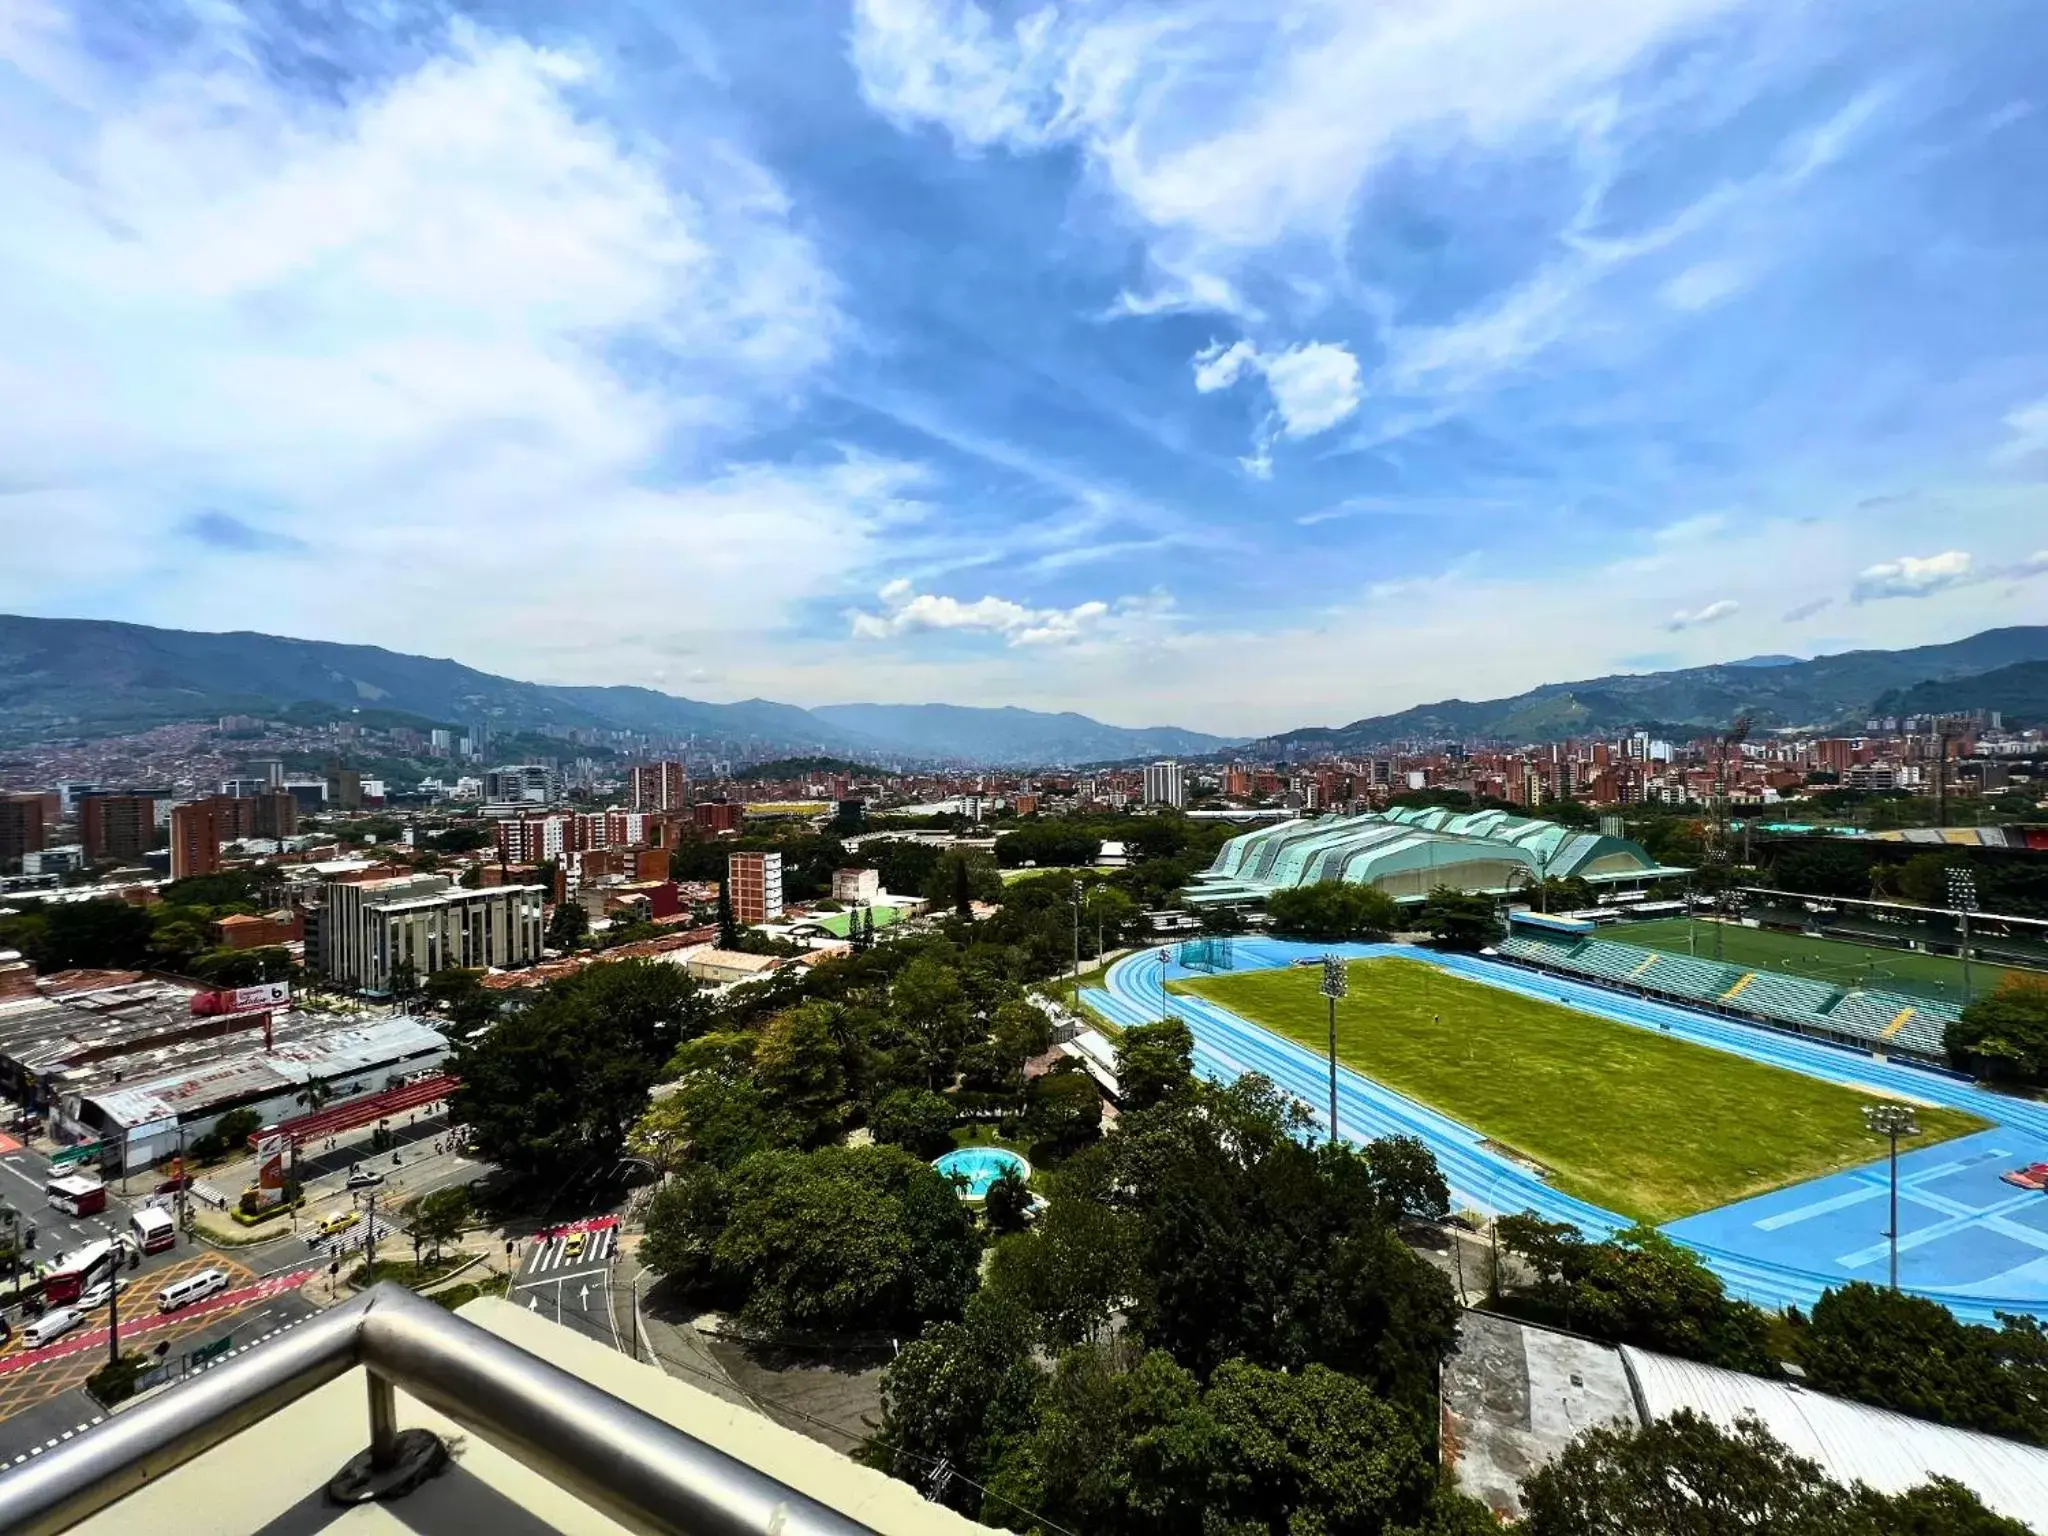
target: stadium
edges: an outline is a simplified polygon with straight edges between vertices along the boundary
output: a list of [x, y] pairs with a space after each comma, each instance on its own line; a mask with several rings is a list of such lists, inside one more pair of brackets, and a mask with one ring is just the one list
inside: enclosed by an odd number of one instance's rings
[[1261, 903], [1276, 889], [1335, 881], [1372, 885], [1400, 901], [1421, 901], [1437, 886], [1502, 896], [1553, 879], [1579, 879], [1599, 889], [1685, 875], [1687, 870], [1659, 865], [1641, 846], [1624, 838], [1572, 830], [1547, 821], [1517, 817], [1495, 810], [1458, 814], [1442, 809], [1400, 808], [1377, 814], [1327, 816], [1252, 830], [1229, 840], [1184, 895], [1191, 906], [1208, 907]]
[[[1396, 1133], [1420, 1137], [1438, 1158], [1456, 1207], [1488, 1215], [1529, 1210], [1600, 1239], [1645, 1221], [1697, 1252], [1735, 1294], [1769, 1307], [1811, 1306], [1824, 1291], [1858, 1279], [1885, 1284], [1890, 1258], [1886, 1145], [1866, 1132], [1861, 1109], [1880, 1100], [1914, 1105], [1920, 1132], [1899, 1146], [1899, 1270], [1901, 1287], [1944, 1304], [1966, 1321], [1993, 1323], [2000, 1312], [2048, 1318], [2048, 1196], [2014, 1173], [2048, 1161], [2048, 1105], [1996, 1095], [1949, 1071], [1896, 1058], [1904, 1028], [1883, 1036], [1894, 1015], [1846, 1039], [1712, 1011], [1723, 973], [1697, 973], [1692, 1000], [1630, 987], [1617, 958], [1523, 930], [1520, 937], [1584, 959], [1581, 973], [1535, 969], [1535, 960], [1439, 953], [1401, 945], [1308, 945], [1267, 938], [1210, 939], [1143, 951], [1120, 960], [1080, 1000], [1115, 1029], [1174, 1014], [1191, 1027], [1197, 1073], [1218, 1082], [1257, 1072], [1300, 1101], [1320, 1127], [1328, 1123], [1327, 1011], [1311, 959], [1333, 952], [1347, 960], [1349, 993], [1338, 1005], [1338, 1133], [1353, 1143]], [[1746, 995], [1784, 978], [1730, 966]], [[1678, 956], [1642, 948], [1654, 971]]]

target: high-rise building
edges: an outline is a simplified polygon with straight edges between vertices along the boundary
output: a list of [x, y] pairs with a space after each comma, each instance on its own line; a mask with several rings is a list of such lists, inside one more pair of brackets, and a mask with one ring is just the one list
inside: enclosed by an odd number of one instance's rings
[[545, 894], [538, 885], [509, 885], [465, 890], [439, 875], [417, 875], [377, 881], [327, 883], [317, 926], [319, 963], [329, 979], [375, 995], [390, 992], [395, 971], [407, 966], [419, 981], [442, 969], [519, 966], [540, 958]]
[[1163, 804], [1178, 808], [1185, 806], [1185, 779], [1183, 767], [1176, 761], [1164, 760], [1147, 766], [1144, 770], [1144, 798], [1147, 804]]
[[139, 794], [90, 793], [78, 800], [79, 836], [89, 862], [137, 859], [157, 843], [156, 796]]
[[517, 816], [498, 822], [494, 828], [499, 862], [514, 864], [535, 864], [560, 857], [576, 845], [569, 835], [574, 823], [573, 818], [566, 816]]
[[326, 776], [326, 798], [332, 806], [344, 812], [357, 812], [363, 808], [363, 787], [360, 773], [337, 762], [329, 765]]
[[630, 771], [631, 808], [640, 811], [664, 811], [682, 809], [687, 802], [688, 778], [685, 766], [682, 762], [663, 761], [654, 763], [633, 765]]
[[506, 766], [490, 770], [484, 776], [484, 795], [487, 803], [500, 805], [537, 804], [543, 805], [552, 802], [556, 792], [556, 777], [552, 769], [544, 765], [523, 764]]
[[174, 807], [170, 819], [170, 875], [176, 880], [214, 873], [220, 869], [223, 797], [210, 797]]
[[41, 851], [45, 845], [45, 803], [41, 795], [30, 794], [0, 794], [0, 872], [12, 871], [27, 853]]
[[728, 857], [728, 890], [733, 918], [742, 925], [765, 922], [781, 916], [783, 907], [782, 855], [778, 852], [735, 852]]

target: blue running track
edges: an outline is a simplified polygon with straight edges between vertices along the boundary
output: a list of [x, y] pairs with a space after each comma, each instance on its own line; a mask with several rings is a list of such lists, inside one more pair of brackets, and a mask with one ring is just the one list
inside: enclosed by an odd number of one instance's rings
[[[1993, 1123], [1990, 1131], [1901, 1154], [1901, 1283], [1971, 1321], [1992, 1322], [1999, 1311], [2048, 1317], [2048, 1196], [2002, 1183], [2001, 1172], [2048, 1158], [2048, 1107], [1997, 1096], [1951, 1076], [1716, 1017], [1486, 960], [1389, 945], [1318, 945], [1239, 937], [1233, 943], [1236, 970], [1267, 969], [1331, 951], [1352, 959], [1391, 956], [1435, 965], [1454, 975], [1680, 1038], [1865, 1092], [1962, 1109]], [[1866, 1165], [1670, 1223], [1664, 1230], [1699, 1253], [1734, 1293], [1773, 1308], [1811, 1305], [1825, 1289], [1856, 1279], [1887, 1281], [1888, 1174], [1883, 1158]], [[1409, 1133], [1431, 1146], [1452, 1189], [1454, 1206], [1496, 1213], [1530, 1210], [1600, 1239], [1628, 1225], [1625, 1218], [1554, 1189], [1538, 1176], [1484, 1147], [1481, 1133], [1345, 1068], [1339, 1068], [1339, 1117], [1347, 1140]], [[1195, 1033], [1197, 1073], [1219, 1082], [1257, 1071], [1306, 1104], [1319, 1123], [1327, 1124], [1327, 1058], [1203, 999], [1178, 993], [1170, 1007]], [[1166, 1006], [1165, 981], [1190, 976], [1166, 946], [1119, 960], [1083, 1000], [1120, 1027], [1156, 1021]]]

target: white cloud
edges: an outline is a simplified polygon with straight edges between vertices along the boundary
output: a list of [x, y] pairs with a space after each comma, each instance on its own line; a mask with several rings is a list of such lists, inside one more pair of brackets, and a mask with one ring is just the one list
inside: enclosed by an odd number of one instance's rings
[[[1204, 394], [1232, 387], [1249, 372], [1262, 375], [1272, 400], [1279, 435], [1298, 440], [1323, 433], [1355, 413], [1361, 400], [1360, 367], [1354, 355], [1338, 344], [1316, 342], [1292, 346], [1264, 355], [1248, 341], [1239, 340], [1229, 345], [1213, 342], [1192, 358], [1195, 387]], [[1271, 477], [1274, 424], [1269, 420], [1256, 433], [1253, 453], [1238, 462], [1256, 477]]]
[[[152, 38], [145, 75], [113, 75], [63, 29], [39, 28], [31, 67], [5, 86], [11, 121], [36, 121], [37, 133], [0, 136], [0, 460], [28, 491], [0, 504], [14, 558], [0, 563], [0, 602], [49, 608], [130, 586], [139, 618], [217, 626], [219, 591], [235, 590], [235, 621], [465, 656], [501, 670], [618, 681], [643, 660], [618, 621], [639, 604], [672, 628], [769, 629], [867, 563], [871, 531], [913, 515], [913, 467], [843, 456], [788, 470], [722, 463], [726, 444], [788, 398], [831, 356], [840, 327], [832, 282], [770, 175], [705, 129], [682, 156], [608, 127], [609, 81], [594, 60], [457, 22], [418, 63], [345, 92], [294, 94], [255, 64], [230, 22], [181, 46]], [[320, 578], [265, 576], [260, 535], [233, 557], [179, 537], [197, 509], [216, 509], [277, 540], [301, 539], [320, 550]], [[446, 601], [458, 575], [489, 601]]]
[[1665, 301], [1673, 307], [1685, 311], [1698, 311], [1710, 308], [1739, 292], [1746, 285], [1746, 274], [1735, 263], [1724, 261], [1708, 261], [1688, 267], [1665, 284], [1662, 291]]
[[2048, 396], [2017, 408], [2002, 419], [2010, 434], [2007, 441], [1996, 449], [1991, 456], [1992, 463], [2002, 465], [2016, 465], [2039, 456], [2048, 456]]
[[1070, 645], [1082, 641], [1119, 635], [1131, 636], [1168, 616], [1172, 602], [1163, 596], [1121, 598], [1113, 605], [1095, 599], [1067, 608], [1034, 608], [1012, 600], [991, 595], [970, 602], [939, 594], [917, 592], [912, 582], [898, 577], [881, 588], [877, 594], [883, 604], [882, 612], [856, 611], [850, 614], [850, 635], [859, 640], [885, 640], [922, 632], [970, 632], [998, 637], [1011, 647]]
[[1689, 611], [1681, 610], [1672, 614], [1664, 626], [1668, 631], [1675, 632], [1706, 626], [1729, 618], [1739, 611], [1741, 604], [1731, 599], [1722, 599], [1707, 604], [1697, 610]]
[[1919, 598], [1973, 580], [1973, 561], [1968, 551], [1952, 550], [1925, 557], [1906, 556], [1868, 566], [1860, 572], [1851, 590], [1851, 600], [1858, 603], [1880, 599], [1900, 597]]
[[1536, 124], [1566, 125], [1594, 96], [1663, 44], [1732, 7], [1733, 0], [1391, 0], [1367, 6], [1340, 0], [1279, 0], [1265, 8], [1202, 0], [1167, 13], [1138, 3], [1039, 7], [1006, 29], [971, 0], [857, 0], [851, 52], [867, 100], [899, 125], [940, 125], [964, 147], [1033, 150], [1074, 142], [1147, 222], [1220, 249], [1262, 247], [1290, 234], [1324, 235], [1343, 227], [1360, 183], [1407, 140], [1435, 133], [1497, 144]]

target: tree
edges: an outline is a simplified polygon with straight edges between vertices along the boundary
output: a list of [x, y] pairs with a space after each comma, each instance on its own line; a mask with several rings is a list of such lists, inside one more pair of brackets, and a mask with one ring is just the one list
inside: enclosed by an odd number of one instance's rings
[[237, 1151], [244, 1147], [250, 1137], [262, 1127], [263, 1119], [259, 1112], [250, 1108], [239, 1108], [223, 1114], [216, 1123], [213, 1134], [218, 1137], [224, 1148]]
[[972, 1222], [950, 1184], [932, 1168], [896, 1147], [872, 1147], [757, 1153], [727, 1173], [698, 1169], [649, 1205], [646, 1262], [665, 1274], [707, 1279], [740, 1303], [746, 1321], [762, 1327], [840, 1330], [916, 1326], [926, 1320], [957, 1317], [973, 1290], [981, 1245]]
[[1740, 1420], [1731, 1432], [1686, 1408], [1646, 1426], [1599, 1427], [1579, 1435], [1557, 1458], [1522, 1483], [1526, 1536], [1899, 1536], [1911, 1532], [1945, 1536], [2020, 1536], [2028, 1527], [1987, 1512], [1973, 1494], [1951, 1482], [1939, 1482], [1890, 1497], [1862, 1487], [1850, 1491], [1826, 1479], [1818, 1465], [1794, 1454], [1753, 1419]]
[[770, 1018], [760, 1031], [753, 1059], [754, 1079], [770, 1103], [796, 1123], [800, 1140], [814, 1142], [838, 1135], [848, 1114], [843, 1007], [830, 1002], [808, 1002]]
[[1952, 1062], [1992, 1078], [2039, 1086], [2048, 1084], [2048, 977], [2016, 971], [2009, 973], [1991, 993], [1974, 999], [1947, 1029], [1945, 1045]]
[[701, 1033], [706, 1010], [694, 984], [673, 965], [635, 959], [597, 966], [550, 984], [533, 1001], [480, 1035], [456, 1041], [451, 1066], [462, 1082], [453, 1102], [456, 1117], [468, 1124], [489, 1158], [518, 1173], [564, 1177], [619, 1155], [628, 1129], [645, 1110], [648, 1090], [680, 1041]]
[[[960, 1321], [935, 1323], [899, 1352], [881, 1379], [882, 1419], [874, 1436], [860, 1454], [873, 1466], [924, 1487], [934, 1468], [947, 1464], [967, 1474], [939, 1485], [935, 1495], [968, 1514], [980, 1508], [979, 1482], [989, 1473], [1003, 1445], [1030, 1429], [1042, 1376], [1029, 1356], [1033, 1331], [1030, 1314], [1014, 1302], [986, 1289], [973, 1297]], [[1009, 1512], [991, 1509], [992, 1519]]]
[[1053, 1030], [1051, 1018], [1044, 1009], [1022, 997], [1000, 1004], [993, 1013], [992, 1040], [1004, 1058], [1020, 1067], [1026, 1062], [1045, 1053], [1053, 1045]]
[[969, 919], [972, 915], [972, 894], [967, 862], [963, 859], [956, 859], [953, 864], [952, 900], [955, 916]]
[[1374, 1188], [1383, 1217], [1390, 1223], [1440, 1224], [1449, 1218], [1449, 1187], [1432, 1152], [1418, 1137], [1396, 1136], [1374, 1139], [1359, 1151]]
[[1400, 921], [1399, 904], [1377, 887], [1328, 879], [1320, 883], [1277, 890], [1268, 898], [1267, 909], [1275, 934], [1318, 942], [1373, 941], [1384, 939]]
[[458, 1240], [470, 1221], [472, 1205], [470, 1191], [467, 1185], [456, 1185], [431, 1192], [408, 1203], [401, 1211], [416, 1245], [423, 1242], [429, 1246], [431, 1261], [439, 1261], [443, 1244]]
[[148, 911], [119, 900], [94, 900], [45, 906], [41, 912], [44, 927], [39, 950], [31, 952], [39, 972], [48, 973], [72, 968], [125, 969], [141, 965], [147, 956], [155, 929]]
[[1116, 1045], [1117, 1083], [1121, 1106], [1126, 1112], [1141, 1111], [1180, 1097], [1192, 1087], [1194, 1036], [1185, 1022], [1177, 1018], [1165, 1018], [1161, 1022], [1127, 1028]]
[[952, 1105], [943, 1096], [922, 1088], [903, 1088], [886, 1095], [875, 1107], [868, 1122], [876, 1142], [900, 1147], [926, 1160], [936, 1157], [952, 1146], [950, 1133], [954, 1118]]
[[1432, 891], [1417, 917], [1417, 924], [1447, 949], [1464, 952], [1474, 952], [1494, 944], [1502, 937], [1504, 930], [1493, 900], [1481, 894], [1462, 892], [1440, 886]]
[[890, 990], [890, 1007], [912, 1038], [929, 1087], [951, 1081], [960, 1050], [966, 1044], [972, 1016], [958, 969], [928, 955], [920, 955], [899, 973]]
[[1057, 1149], [1070, 1149], [1092, 1138], [1100, 1131], [1103, 1098], [1093, 1079], [1075, 1063], [1071, 1070], [1053, 1070], [1035, 1078], [1027, 1088], [1025, 1121], [1035, 1139]]
[[1500, 1217], [1496, 1228], [1501, 1246], [1527, 1260], [1537, 1279], [1526, 1298], [1566, 1327], [1612, 1343], [1632, 1345], [1753, 1374], [1777, 1375], [1777, 1363], [1769, 1347], [1769, 1320], [1757, 1306], [1727, 1297], [1721, 1281], [1697, 1256], [1649, 1226], [1634, 1226], [1605, 1242], [1588, 1242], [1574, 1227], [1525, 1214]]
[[543, 940], [548, 947], [565, 952], [576, 948], [583, 944], [590, 932], [590, 918], [585, 908], [577, 901], [564, 901], [555, 906], [549, 920]]
[[401, 959], [391, 966], [387, 982], [388, 994], [396, 1001], [404, 1003], [416, 996], [420, 988], [420, 979], [416, 965], [409, 959]]
[[988, 1187], [984, 1199], [983, 1212], [986, 1225], [992, 1235], [1001, 1236], [1021, 1232], [1027, 1222], [1032, 1198], [1027, 1181], [1014, 1166], [1007, 1166]]
[[718, 947], [723, 950], [737, 950], [739, 942], [739, 935], [731, 901], [729, 880], [720, 880], [717, 908]]
[[2037, 1319], [2007, 1316], [1999, 1329], [1961, 1322], [1946, 1308], [1930, 1300], [1858, 1282], [1822, 1294], [1798, 1340], [1800, 1360], [1814, 1388], [1937, 1422], [2048, 1445], [2048, 1333]]

